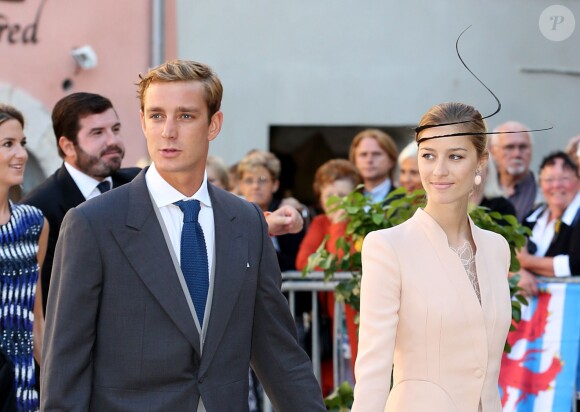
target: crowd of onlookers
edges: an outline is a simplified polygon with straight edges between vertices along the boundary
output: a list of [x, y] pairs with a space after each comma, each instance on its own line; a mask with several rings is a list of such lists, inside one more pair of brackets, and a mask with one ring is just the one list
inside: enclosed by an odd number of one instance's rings
[[[580, 136], [571, 139], [566, 150], [555, 151], [544, 156], [537, 174], [530, 169], [533, 152], [533, 138], [525, 125], [511, 121], [502, 124], [495, 129], [489, 140], [489, 157], [486, 170], [481, 170], [482, 184], [477, 186], [471, 197], [473, 205], [482, 206], [505, 215], [513, 215], [533, 232], [526, 247], [518, 252], [520, 283], [524, 294], [531, 296], [537, 293], [537, 275], [562, 277], [580, 274], [580, 181], [578, 173], [578, 160], [580, 156]], [[327, 236], [326, 249], [332, 253], [337, 253], [335, 241], [345, 235], [346, 225], [341, 209], [329, 211], [326, 202], [332, 195], [345, 196], [354, 190], [361, 182], [364, 186], [363, 193], [376, 202], [389, 204], [388, 194], [398, 187], [404, 187], [409, 193], [422, 188], [417, 159], [417, 144], [413, 141], [399, 153], [393, 139], [383, 131], [368, 128], [355, 136], [350, 147], [349, 159], [331, 159], [319, 167], [313, 179], [313, 189], [318, 202], [317, 206], [322, 213], [312, 218], [301, 232], [272, 237], [282, 270], [302, 269], [307, 266], [308, 257], [315, 252]], [[214, 157], [208, 161], [208, 177], [210, 181], [218, 181], [220, 186], [258, 204], [264, 212], [273, 211], [282, 204], [288, 204], [302, 211], [311, 210], [293, 198], [280, 199], [276, 198], [280, 174], [280, 163], [271, 152], [252, 150], [236, 165], [228, 169], [222, 160]], [[346, 325], [352, 352], [349, 357], [354, 365], [356, 355], [356, 328], [354, 322], [354, 312], [347, 306]], [[332, 389], [332, 364], [323, 361], [323, 390], [327, 392]], [[320, 295], [321, 307], [328, 308], [333, 317], [333, 294]], [[296, 319], [302, 319], [302, 312], [309, 310], [308, 302], [297, 307]]]
[[[104, 97], [88, 93], [74, 93], [58, 102], [51, 115], [63, 166], [17, 203], [8, 197], [11, 187], [21, 184], [27, 156], [23, 131], [24, 119], [18, 111], [8, 106], [0, 106], [0, 171], [1, 290], [0, 347], [5, 356], [0, 359], [0, 370], [16, 369], [17, 398], [4, 402], [17, 402], [26, 410], [34, 410], [38, 403], [33, 358], [40, 363], [44, 317], [54, 254], [60, 226], [66, 212], [84, 201], [130, 181], [139, 173], [139, 168], [121, 168], [124, 151], [120, 121], [110, 101]], [[319, 167], [311, 182], [318, 205], [305, 205], [293, 197], [278, 197], [282, 164], [272, 152], [252, 150], [230, 168], [219, 157], [207, 158], [207, 178], [211, 184], [232, 192], [259, 206], [264, 212], [281, 271], [300, 270], [306, 266], [308, 258], [328, 235], [327, 249], [335, 254], [335, 240], [344, 235], [346, 226], [343, 211], [329, 209], [326, 202], [331, 196], [345, 196], [362, 183], [362, 192], [376, 202], [388, 204], [388, 194], [398, 187], [404, 187], [409, 193], [422, 188], [417, 159], [417, 144], [413, 141], [399, 153], [395, 141], [386, 133], [377, 129], [366, 129], [354, 136], [347, 159], [330, 159]], [[532, 231], [527, 247], [519, 251], [521, 285], [529, 296], [537, 293], [537, 275], [562, 277], [580, 274], [580, 181], [578, 171], [580, 152], [580, 136], [571, 139], [568, 147], [553, 153], [534, 153], [533, 138], [519, 122], [506, 122], [495, 129], [499, 134], [490, 135], [488, 168], [482, 172], [483, 183], [472, 196], [472, 202], [504, 214], [512, 214]], [[306, 348], [307, 328], [303, 323], [303, 314], [310, 311], [310, 297], [296, 301], [297, 330]], [[347, 310], [347, 327], [354, 359], [356, 352], [354, 312]], [[326, 393], [331, 388], [332, 364], [323, 362], [323, 383]], [[532, 155], [543, 158], [538, 171], [529, 170]], [[319, 297], [327, 302], [322, 306], [332, 313], [332, 294]], [[17, 284], [9, 284], [22, 271], [31, 274]], [[34, 270], [37, 264], [41, 269], [40, 277]], [[10, 287], [17, 292], [6, 293], [4, 289]], [[9, 375], [0, 375], [0, 379], [8, 379]], [[14, 336], [25, 337], [18, 342]]]
[[[579, 217], [580, 199], [579, 195], [578, 162], [580, 154], [580, 136], [573, 137], [566, 148], [544, 155], [537, 173], [530, 169], [534, 146], [531, 134], [523, 124], [512, 121], [500, 124], [489, 139], [489, 156], [486, 170], [482, 171], [482, 183], [472, 195], [472, 203], [506, 215], [512, 215], [533, 231], [527, 247], [518, 254], [521, 265], [522, 284], [527, 294], [535, 293], [533, 273], [545, 276], [568, 276], [580, 273], [580, 268], [574, 248], [580, 244], [571, 237]], [[397, 187], [404, 187], [409, 193], [422, 188], [417, 159], [417, 145], [413, 141], [399, 153], [393, 139], [382, 130], [368, 129], [357, 134], [352, 141], [348, 159], [331, 159], [318, 168], [312, 183], [318, 203], [315, 207], [325, 213], [307, 222], [302, 241], [300, 233], [273, 237], [282, 270], [301, 269], [306, 266], [308, 256], [316, 250], [325, 236], [330, 235], [332, 240], [342, 236], [346, 224], [340, 211], [327, 213], [326, 201], [331, 195], [346, 196], [361, 182], [364, 186], [363, 193], [376, 202], [388, 203], [387, 195]], [[285, 204], [304, 212], [312, 210], [293, 198], [277, 198], [276, 193], [279, 186], [280, 162], [273, 153], [253, 149], [239, 162], [228, 169], [224, 162], [215, 156], [208, 159], [208, 177], [210, 181], [259, 205], [265, 213]], [[326, 246], [334, 253], [334, 242], [328, 241]]]

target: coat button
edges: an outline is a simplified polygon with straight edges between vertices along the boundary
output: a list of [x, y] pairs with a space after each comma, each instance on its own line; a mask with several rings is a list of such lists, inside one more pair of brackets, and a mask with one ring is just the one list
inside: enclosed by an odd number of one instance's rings
[[484, 373], [483, 369], [479, 368], [477, 369], [476, 369], [475, 373], [475, 377], [478, 378], [479, 378], [483, 377]]
[[203, 383], [206, 376], [205, 375], [201, 376], [198, 380], [198, 383], [201, 384]]

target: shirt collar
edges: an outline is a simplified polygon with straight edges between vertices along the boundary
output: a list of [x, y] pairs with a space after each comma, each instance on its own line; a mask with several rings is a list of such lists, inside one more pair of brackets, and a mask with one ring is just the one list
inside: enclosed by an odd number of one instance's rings
[[[64, 166], [79, 189], [84, 197], [88, 199], [90, 195], [97, 187], [100, 182], [92, 177], [82, 172], [67, 162], [65, 160]], [[102, 180], [108, 180], [111, 184], [111, 189], [113, 186], [112, 178], [109, 176]]]
[[[565, 225], [571, 226], [580, 207], [580, 193], [579, 191], [568, 206], [562, 215], [561, 222], [567, 224]], [[549, 212], [547, 205], [542, 205], [526, 218], [526, 221], [533, 223], [538, 221], [543, 215], [548, 216]]]
[[364, 192], [370, 196], [373, 202], [379, 202], [385, 199], [389, 192], [391, 187], [391, 182], [390, 178], [388, 178], [380, 184], [369, 191]]
[[159, 208], [167, 206], [181, 200], [189, 200], [194, 199], [199, 200], [201, 204], [207, 207], [212, 207], [211, 200], [208, 190], [207, 181], [207, 174], [205, 171], [201, 185], [197, 192], [191, 197], [187, 198], [180, 192], [168, 183], [157, 171], [154, 163], [152, 163], [148, 169], [145, 175], [147, 186], [156, 205]]
[[580, 208], [580, 192], [578, 192], [575, 197], [566, 209], [562, 217], [561, 221], [566, 224], [566, 225], [571, 226], [577, 213], [579, 208]]

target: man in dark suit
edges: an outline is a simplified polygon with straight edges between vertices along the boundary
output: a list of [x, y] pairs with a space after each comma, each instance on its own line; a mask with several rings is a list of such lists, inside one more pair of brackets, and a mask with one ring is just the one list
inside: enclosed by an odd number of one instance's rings
[[69, 410], [121, 412], [132, 411], [248, 411], [248, 367], [252, 365], [277, 411], [325, 411], [319, 387], [306, 354], [297, 344], [294, 323], [280, 288], [281, 276], [265, 219], [259, 207], [208, 183], [205, 167], [209, 144], [220, 132], [223, 116], [221, 109], [222, 83], [208, 66], [190, 61], [171, 61], [151, 70], [140, 80], [141, 120], [152, 164], [127, 185], [86, 202], [68, 213], [63, 222], [55, 256], [53, 285], [48, 303], [41, 382], [41, 410], [46, 411]]
[[43, 309], [46, 314], [46, 305], [50, 284], [54, 253], [62, 220], [68, 210], [112, 187], [118, 187], [132, 180], [139, 173], [139, 168], [120, 169], [124, 153], [124, 146], [121, 136], [121, 124], [110, 100], [100, 95], [89, 93], [75, 93], [65, 97], [55, 104], [52, 114], [52, 121], [57, 143], [59, 154], [64, 160], [63, 165], [57, 171], [29, 193], [21, 202], [38, 207], [48, 220], [50, 228], [47, 251], [42, 270]]

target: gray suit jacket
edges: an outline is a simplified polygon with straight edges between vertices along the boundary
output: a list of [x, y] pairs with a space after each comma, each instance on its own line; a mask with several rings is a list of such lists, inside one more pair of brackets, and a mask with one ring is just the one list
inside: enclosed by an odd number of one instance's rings
[[216, 260], [212, 306], [202, 357], [199, 336], [148, 192], [143, 171], [130, 183], [87, 202], [69, 212], [63, 222], [56, 250], [47, 310], [41, 385], [41, 411], [196, 411], [200, 395], [208, 412], [248, 411], [248, 366], [252, 365], [277, 411], [324, 411], [319, 385], [313, 375], [309, 359], [296, 343], [294, 323], [280, 289], [280, 272], [262, 213], [258, 207], [210, 185], [209, 190], [214, 211]]

